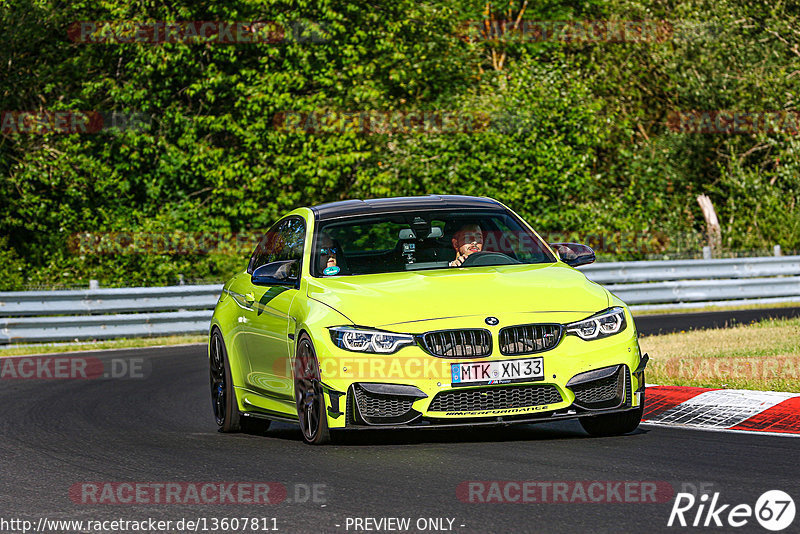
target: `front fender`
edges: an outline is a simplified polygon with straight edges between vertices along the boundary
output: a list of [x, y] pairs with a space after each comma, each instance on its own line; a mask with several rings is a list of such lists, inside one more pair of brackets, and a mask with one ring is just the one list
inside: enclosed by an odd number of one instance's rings
[[[242, 356], [238, 352], [236, 340], [241, 333], [241, 325], [239, 321], [240, 311], [239, 306], [226, 290], [230, 285], [230, 280], [223, 288], [222, 294], [215, 307], [209, 326], [209, 341], [212, 332], [215, 328], [219, 330], [224, 341], [229, 363], [233, 385], [237, 387], [243, 387], [246, 382], [245, 378], [249, 370], [243, 362]], [[210, 359], [210, 342], [207, 352]]]

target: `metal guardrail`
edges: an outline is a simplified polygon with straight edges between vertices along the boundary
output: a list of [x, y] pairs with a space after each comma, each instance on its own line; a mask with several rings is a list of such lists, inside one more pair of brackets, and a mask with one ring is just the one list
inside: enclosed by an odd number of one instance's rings
[[208, 332], [212, 310], [130, 314], [77, 316], [0, 318], [0, 344], [26, 342], [49, 342], [160, 336], [191, 334], [202, 334]]
[[108, 288], [83, 290], [0, 292], [0, 345], [24, 342], [48, 342], [94, 340], [133, 337], [199, 334], [207, 332], [212, 312], [221, 292], [221, 284], [141, 288]]
[[709, 301], [737, 300], [790, 297], [800, 297], [800, 275], [789, 277], [761, 278], [734, 280], [693, 280], [633, 284], [605, 285], [610, 290], [628, 304], [671, 303], [701, 303]]
[[734, 305], [763, 304], [800, 301], [800, 256], [779, 256], [773, 257], [716, 259], [706, 260], [680, 260], [617, 262], [590, 264], [579, 269], [590, 279], [603, 285], [632, 307], [635, 312], [661, 309], [676, 309], [709, 305]]
[[615, 262], [589, 264], [579, 269], [591, 279], [602, 284], [612, 284], [679, 280], [769, 277], [796, 274], [800, 275], [800, 256], [780, 256], [774, 257], [739, 258], [704, 260], [674, 260], [652, 261]]
[[145, 312], [176, 310], [213, 309], [219, 297], [221, 285], [192, 285], [161, 287], [108, 288], [81, 290], [0, 292], [0, 317], [11, 316], [34, 316], [112, 313]]
[[[212, 311], [220, 294], [221, 285], [215, 284], [146, 288], [132, 288], [53, 291], [0, 292], [0, 345], [12, 343], [86, 340], [163, 335], [202, 334], [207, 332]], [[705, 260], [677, 260], [601, 263], [580, 267], [589, 279], [602, 284], [637, 311], [671, 308], [800, 301], [800, 256]]]

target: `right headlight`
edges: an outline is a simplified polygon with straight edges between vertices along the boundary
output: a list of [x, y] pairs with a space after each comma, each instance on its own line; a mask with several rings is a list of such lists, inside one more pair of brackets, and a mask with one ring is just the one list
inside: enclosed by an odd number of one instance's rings
[[584, 340], [592, 340], [607, 337], [623, 331], [626, 327], [625, 310], [621, 307], [614, 307], [586, 319], [565, 325], [566, 334], [576, 335]]
[[415, 344], [414, 337], [409, 334], [405, 334], [388, 332], [344, 326], [329, 328], [332, 340], [339, 348], [355, 352], [390, 354], [395, 352], [402, 347]]

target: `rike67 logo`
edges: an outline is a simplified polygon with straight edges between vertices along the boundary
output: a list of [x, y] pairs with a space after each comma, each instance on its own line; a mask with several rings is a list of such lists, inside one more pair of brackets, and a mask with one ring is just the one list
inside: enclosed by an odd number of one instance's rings
[[757, 500], [754, 507], [747, 504], [724, 504], [720, 502], [720, 493], [716, 492], [710, 496], [705, 493], [696, 498], [693, 493], [677, 493], [669, 518], [667, 526], [694, 527], [720, 527], [727, 526], [737, 528], [750, 524], [753, 518], [764, 528], [771, 531], [782, 531], [793, 523], [796, 513], [795, 503], [791, 496], [780, 490], [771, 490], [762, 494]]

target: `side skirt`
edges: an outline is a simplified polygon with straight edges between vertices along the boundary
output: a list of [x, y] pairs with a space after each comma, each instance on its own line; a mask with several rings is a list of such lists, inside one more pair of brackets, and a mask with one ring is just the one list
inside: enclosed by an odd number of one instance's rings
[[290, 416], [273, 412], [265, 413], [267, 412], [242, 412], [240, 416], [247, 418], [262, 419], [267, 420], [284, 422], [297, 424], [299, 421], [296, 416], [293, 418]]

